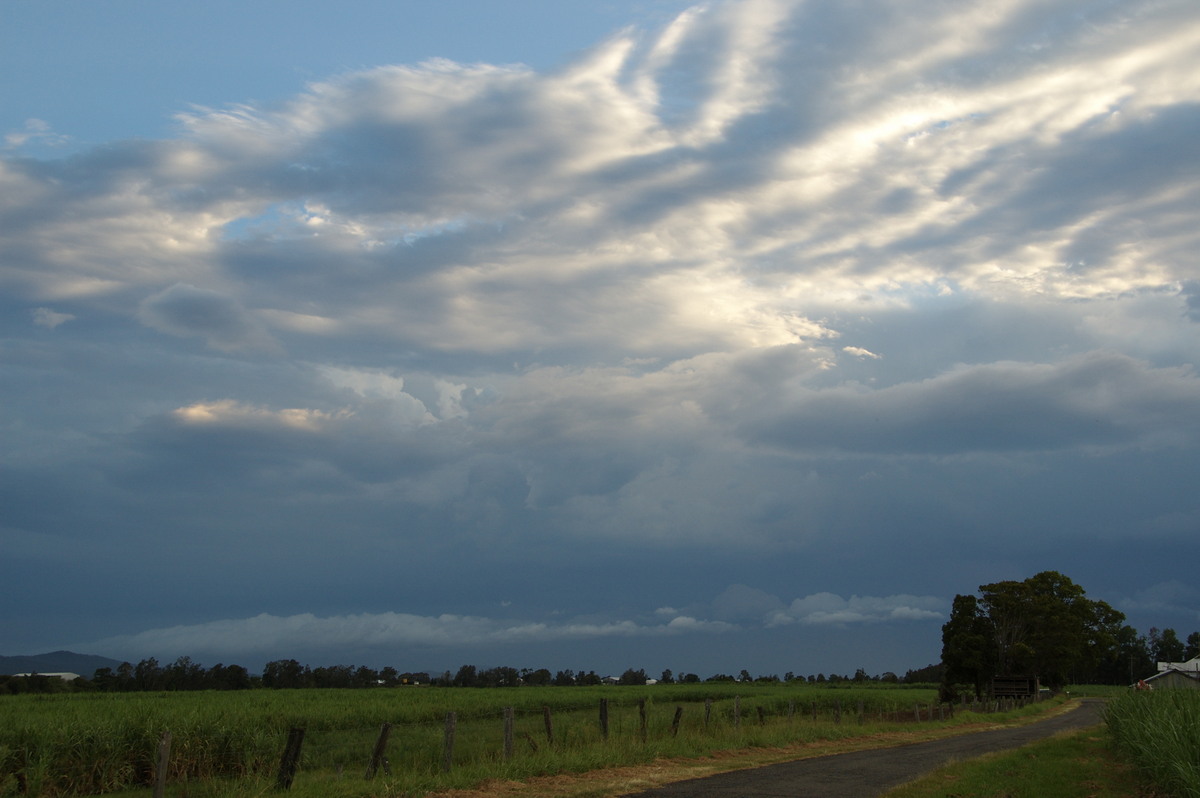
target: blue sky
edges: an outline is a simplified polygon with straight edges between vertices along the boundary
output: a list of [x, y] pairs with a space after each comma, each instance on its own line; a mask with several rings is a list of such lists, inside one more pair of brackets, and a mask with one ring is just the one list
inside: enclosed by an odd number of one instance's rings
[[814, 2], [410, 3], [48, 3], [15, 1], [0, 11], [0, 649], [8, 655], [67, 648], [131, 660], [147, 656], [258, 665], [276, 657], [439, 670], [460, 665], [772, 673], [905, 671], [935, 661], [952, 597], [987, 583], [1057, 569], [1127, 614], [1135, 628], [1199, 629], [1200, 271], [1196, 261], [1200, 189], [1200, 13], [1191, 2]]

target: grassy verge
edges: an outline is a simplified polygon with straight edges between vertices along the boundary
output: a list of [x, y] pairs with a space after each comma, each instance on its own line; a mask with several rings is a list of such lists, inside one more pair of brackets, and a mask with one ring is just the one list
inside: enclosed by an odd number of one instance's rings
[[1011, 751], [999, 753], [945, 766], [886, 794], [888, 798], [1024, 798], [1126, 798], [1151, 795], [1145, 792], [1134, 768], [1121, 762], [1114, 754], [1110, 737], [1103, 726], [1058, 736]]

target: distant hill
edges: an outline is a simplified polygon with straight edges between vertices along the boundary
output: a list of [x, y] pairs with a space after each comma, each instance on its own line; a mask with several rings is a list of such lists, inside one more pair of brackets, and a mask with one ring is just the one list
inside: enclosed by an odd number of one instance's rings
[[16, 673], [44, 673], [67, 672], [75, 673], [90, 679], [97, 669], [105, 667], [116, 669], [123, 662], [100, 656], [81, 654], [68, 651], [58, 651], [44, 654], [20, 656], [0, 656], [0, 674], [9, 675]]

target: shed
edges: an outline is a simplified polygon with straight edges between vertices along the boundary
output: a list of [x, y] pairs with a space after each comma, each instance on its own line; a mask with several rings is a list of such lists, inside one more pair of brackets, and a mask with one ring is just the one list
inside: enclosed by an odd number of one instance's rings
[[1040, 684], [1037, 676], [1019, 675], [1017, 676], [995, 676], [992, 681], [991, 694], [992, 698], [1027, 698], [1040, 696]]
[[64, 681], [72, 681], [75, 679], [80, 678], [80, 674], [69, 672], [31, 672], [25, 673], [12, 674], [15, 677], [30, 677], [34, 676], [55, 677], [62, 679]]
[[1167, 669], [1141, 681], [1153, 689], [1200, 689], [1200, 673], [1193, 671], [1188, 671], [1173, 669]]

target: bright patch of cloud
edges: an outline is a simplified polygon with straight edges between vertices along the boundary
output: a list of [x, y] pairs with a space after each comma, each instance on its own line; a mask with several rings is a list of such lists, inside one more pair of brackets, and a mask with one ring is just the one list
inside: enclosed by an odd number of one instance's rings
[[665, 624], [645, 625], [632, 621], [544, 623], [447, 614], [428, 616], [388, 612], [322, 617], [307, 613], [282, 617], [264, 613], [253, 617], [214, 621], [201, 624], [164, 628], [88, 643], [99, 650], [150, 652], [251, 652], [255, 654], [304, 649], [316, 645], [330, 650], [412, 645], [459, 647], [484, 644], [507, 644], [637, 637], [653, 637], [702, 632], [720, 632], [732, 629], [731, 625], [679, 616]]
[[213, 402], [198, 403], [177, 409], [171, 414], [184, 425], [201, 426], [257, 427], [280, 427], [300, 430], [313, 431], [321, 429], [334, 419], [344, 418], [346, 414], [333, 414], [309, 409], [295, 408], [272, 410], [246, 405], [230, 399]]
[[39, 307], [32, 310], [33, 320], [36, 325], [50, 329], [54, 329], [60, 325], [76, 318], [74, 315], [65, 313], [57, 312], [49, 308]]
[[794, 600], [787, 608], [772, 613], [768, 622], [771, 626], [787, 625], [795, 623], [813, 625], [878, 623], [896, 621], [928, 621], [943, 618], [946, 610], [946, 600], [932, 596], [898, 595], [882, 597], [852, 595], [847, 599], [828, 592], [823, 592]]

